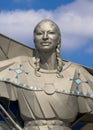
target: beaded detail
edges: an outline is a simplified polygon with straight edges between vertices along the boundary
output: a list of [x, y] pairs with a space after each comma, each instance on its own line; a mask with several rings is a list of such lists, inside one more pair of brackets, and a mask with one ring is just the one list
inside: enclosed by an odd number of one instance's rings
[[[37, 87], [27, 85], [27, 84], [20, 83], [18, 80], [12, 80], [8, 78], [2, 78], [4, 79], [0, 79], [2, 81], [8, 82], [18, 86], [19, 87], [29, 90], [34, 91], [44, 91], [44, 89], [43, 88], [38, 86], [39, 87], [35, 86]], [[86, 97], [93, 98], [93, 93], [84, 92], [80, 92], [78, 89], [78, 92], [76, 88], [76, 90], [65, 90], [61, 88], [57, 88], [55, 91], [55, 92], [69, 95], [80, 96]]]
[[78, 85], [82, 84], [80, 83], [84, 83], [88, 84], [88, 81], [84, 81], [80, 79], [80, 73], [77, 74], [78, 78], [70, 78], [70, 81], [72, 81], [72, 80]]
[[9, 71], [14, 71], [16, 74], [15, 78], [18, 79], [20, 74], [24, 73], [24, 74], [28, 75], [30, 73], [28, 71], [24, 71], [23, 66], [23, 64], [21, 64], [20, 63], [19, 68], [15, 69], [11, 68], [8, 68]]
[[84, 81], [80, 79], [80, 73], [78, 73], [77, 76], [77, 78], [71, 78], [68, 80], [73, 81], [76, 83], [76, 89], [78, 92], [79, 95], [79, 85], [83, 83], [88, 84], [88, 81]]

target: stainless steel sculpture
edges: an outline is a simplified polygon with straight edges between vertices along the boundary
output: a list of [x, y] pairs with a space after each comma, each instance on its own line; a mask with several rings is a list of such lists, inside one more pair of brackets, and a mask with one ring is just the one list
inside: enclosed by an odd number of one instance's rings
[[[20, 111], [20, 116], [24, 123], [24, 126], [22, 127], [14, 121], [10, 115], [8, 115], [7, 111], [3, 111], [14, 125], [14, 127], [20, 130], [22, 129], [25, 130], [71, 130], [71, 126], [75, 120], [79, 120], [77, 118], [78, 114], [83, 114], [88, 113], [92, 114], [93, 110], [93, 81], [92, 70], [91, 68], [89, 73], [87, 69], [79, 65], [75, 64], [71, 62], [67, 62], [61, 59], [60, 55], [61, 39], [61, 35], [60, 31], [58, 27], [53, 21], [46, 19], [47, 20], [43, 20], [35, 27], [34, 34], [34, 41], [36, 49], [35, 50], [35, 55], [31, 56], [18, 56], [18, 57], [3, 61], [0, 62], [0, 96], [10, 100], [18, 100], [19, 107]], [[1, 105], [2, 111], [3, 109]]]

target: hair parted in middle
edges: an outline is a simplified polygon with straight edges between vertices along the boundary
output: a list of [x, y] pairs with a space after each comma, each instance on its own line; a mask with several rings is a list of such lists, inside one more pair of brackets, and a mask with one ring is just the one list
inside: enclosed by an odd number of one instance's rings
[[[63, 63], [62, 59], [60, 55], [61, 41], [61, 33], [59, 28], [57, 24], [51, 20], [49, 19], [45, 19], [41, 21], [36, 25], [36, 26], [34, 30], [34, 34], [35, 34], [37, 27], [44, 22], [51, 22], [56, 28], [59, 38], [59, 40], [56, 47], [56, 52], [57, 66], [57, 76], [58, 78], [63, 77], [61, 71], [62, 73], [64, 63]], [[36, 48], [35, 52], [36, 51], [35, 55], [36, 53], [35, 57], [35, 61], [36, 59], [35, 64], [36, 66], [35, 71], [35, 75], [39, 77], [40, 77], [40, 72], [39, 74], [40, 66], [40, 59], [38, 50]]]

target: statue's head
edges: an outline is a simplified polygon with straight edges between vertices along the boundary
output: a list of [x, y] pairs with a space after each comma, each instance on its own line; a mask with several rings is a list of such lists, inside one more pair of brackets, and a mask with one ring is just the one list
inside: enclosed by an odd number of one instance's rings
[[40, 68], [40, 61], [39, 52], [50, 52], [55, 51], [56, 55], [57, 65], [57, 77], [63, 77], [60, 74], [63, 68], [63, 63], [60, 57], [60, 53], [61, 41], [61, 33], [59, 28], [56, 23], [48, 19], [45, 19], [38, 23], [34, 30], [34, 41], [36, 49], [36, 54], [35, 58], [36, 60], [35, 64], [36, 64], [35, 74], [38, 76], [41, 76], [37, 74], [39, 73], [38, 72]]
[[37, 25], [34, 30], [34, 40], [35, 46], [38, 51], [43, 51], [47, 52], [48, 50], [48, 52], [54, 50], [56, 50], [57, 46], [60, 45], [61, 41], [61, 34], [59, 28], [56, 23], [55, 23], [52, 21], [48, 19], [44, 19], [46, 20], [43, 20], [37, 24]]

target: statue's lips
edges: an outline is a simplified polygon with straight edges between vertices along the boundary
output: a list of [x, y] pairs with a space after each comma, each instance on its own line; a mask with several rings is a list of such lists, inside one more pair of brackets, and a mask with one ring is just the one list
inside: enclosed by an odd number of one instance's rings
[[42, 42], [41, 45], [44, 46], [48, 46], [52, 43], [50, 42]]

